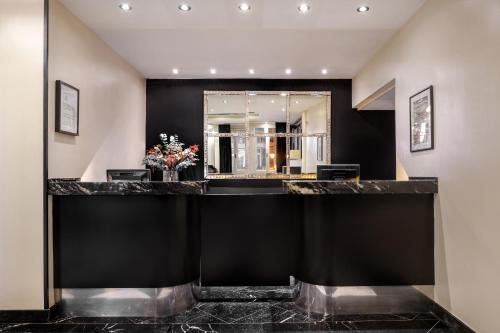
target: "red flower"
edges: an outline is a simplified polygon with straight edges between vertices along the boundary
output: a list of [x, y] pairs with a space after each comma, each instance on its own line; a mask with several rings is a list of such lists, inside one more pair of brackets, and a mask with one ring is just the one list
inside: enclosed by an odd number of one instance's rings
[[197, 145], [191, 145], [189, 148], [192, 153], [197, 153], [199, 150], [199, 145], [195, 144]]
[[177, 162], [177, 157], [176, 159], [175, 155], [167, 155], [165, 159], [165, 163], [169, 169], [171, 169], [175, 167]]

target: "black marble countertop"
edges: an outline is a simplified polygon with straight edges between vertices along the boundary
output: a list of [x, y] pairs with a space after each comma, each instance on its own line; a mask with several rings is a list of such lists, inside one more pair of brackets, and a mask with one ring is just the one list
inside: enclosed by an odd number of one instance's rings
[[83, 182], [71, 180], [51, 179], [48, 182], [48, 194], [61, 196], [66, 195], [200, 195], [205, 193], [206, 181], [190, 181], [168, 182]]
[[[244, 188], [227, 185], [223, 188], [210, 188], [210, 181], [151, 182], [81, 182], [77, 180], [51, 179], [48, 183], [48, 194], [61, 196], [66, 195], [177, 195], [229, 194], [248, 195], [273, 194], [313, 195], [330, 194], [427, 194], [438, 193], [438, 179], [401, 181], [381, 180], [362, 181], [358, 182], [346, 181], [284, 180], [283, 182], [282, 192], [277, 194], [275, 186], [269, 193], [259, 187], [259, 191], [252, 191]], [[225, 187], [229, 186], [230, 191]]]
[[305, 195], [336, 194], [429, 194], [438, 193], [438, 179], [427, 179], [425, 180], [413, 180], [405, 181], [383, 180], [359, 181], [361, 182], [347, 181], [316, 181], [312, 180], [284, 181], [284, 186], [285, 190], [288, 194]]

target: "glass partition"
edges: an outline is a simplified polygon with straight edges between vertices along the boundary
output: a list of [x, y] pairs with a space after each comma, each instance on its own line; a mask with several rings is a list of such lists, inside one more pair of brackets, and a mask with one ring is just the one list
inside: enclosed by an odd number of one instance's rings
[[205, 120], [204, 124], [205, 134], [205, 178], [316, 178], [316, 165], [330, 163], [330, 111], [331, 102], [330, 92], [307, 92], [273, 91], [258, 92], [246, 91], [221, 91], [211, 92], [207, 91], [204, 96]]

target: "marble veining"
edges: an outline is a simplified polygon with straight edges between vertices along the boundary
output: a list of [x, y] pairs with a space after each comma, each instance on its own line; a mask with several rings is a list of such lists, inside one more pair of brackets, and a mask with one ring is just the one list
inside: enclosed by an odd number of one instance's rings
[[169, 182], [85, 182], [61, 180], [60, 179], [54, 180], [52, 179], [48, 181], [48, 194], [61, 196], [66, 195], [176, 195], [200, 195], [205, 193], [206, 181], [191, 181]]
[[[183, 195], [202, 195], [207, 194], [207, 187], [209, 181], [152, 182], [81, 182], [76, 180], [50, 179], [48, 183], [48, 194], [61, 196], [66, 195], [172, 195], [176, 194]], [[376, 180], [355, 182], [351, 181], [323, 181], [307, 180], [283, 181], [284, 193], [299, 195], [342, 194], [427, 194], [438, 193], [438, 180], [416, 180], [404, 181]], [[260, 194], [258, 193], [245, 193], [249, 194]]]
[[349, 315], [338, 317], [333, 315], [320, 317], [311, 316], [294, 306], [292, 302], [243, 302], [201, 302], [193, 308], [182, 314], [163, 318], [111, 317], [57, 317], [46, 323], [34, 323], [6, 324], [0, 325], [0, 332], [106, 332], [110, 333], [119, 332], [332, 332], [363, 331], [382, 333], [390, 332], [439, 333], [453, 333], [451, 329], [438, 318], [431, 313], [394, 314], [373, 315]]
[[347, 181], [284, 181], [285, 190], [288, 194], [301, 195], [341, 194], [429, 194], [438, 193], [438, 179], [432, 180], [416, 180], [404, 181], [382, 180], [360, 181], [361, 182]]

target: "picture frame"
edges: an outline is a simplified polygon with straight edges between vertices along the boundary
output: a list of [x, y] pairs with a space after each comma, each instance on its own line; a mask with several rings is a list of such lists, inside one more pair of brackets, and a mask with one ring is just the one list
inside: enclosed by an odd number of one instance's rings
[[55, 123], [55, 131], [59, 133], [75, 136], [79, 136], [79, 108], [80, 94], [79, 89], [71, 85], [60, 80], [56, 80], [56, 100], [55, 105], [56, 109], [55, 116], [56, 116]]
[[434, 149], [434, 108], [433, 87], [432, 85], [417, 93], [409, 98], [410, 122], [410, 153], [430, 150]]

